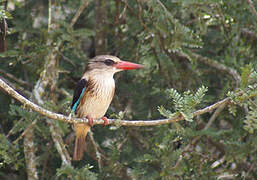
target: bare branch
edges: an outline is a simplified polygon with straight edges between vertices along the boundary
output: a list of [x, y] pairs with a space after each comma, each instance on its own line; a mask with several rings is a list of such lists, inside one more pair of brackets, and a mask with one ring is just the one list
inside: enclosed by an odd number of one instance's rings
[[7, 72], [2, 69], [0, 69], [0, 73], [11, 79], [24, 86], [27, 86], [31, 88], [33, 86], [31, 84], [21, 79], [16, 78], [15, 76]]
[[77, 21], [79, 17], [88, 4], [89, 2], [89, 0], [85, 0], [84, 2], [79, 8], [72, 20], [70, 24], [70, 28], [72, 28]]
[[34, 151], [35, 153], [35, 147], [33, 139], [34, 139], [34, 128], [29, 128], [24, 137], [23, 146], [24, 144], [24, 152], [26, 164], [27, 176], [28, 180], [39, 180], [38, 175], [36, 167], [36, 157]]
[[36, 124], [38, 119], [35, 119], [23, 132], [14, 142], [14, 144], [18, 142], [20, 139], [26, 135], [26, 133], [30, 131], [30, 129], [34, 128], [35, 124]]
[[252, 1], [253, 0], [248, 0], [248, 1], [250, 8], [250, 9], [252, 12], [256, 17], [257, 19], [257, 12]]
[[89, 140], [88, 138], [86, 152], [90, 157], [96, 161], [98, 161], [99, 169], [99, 170], [109, 166], [111, 165], [114, 168], [110, 170], [108, 170], [108, 168], [104, 170], [108, 173], [114, 173], [113, 175], [117, 177], [120, 177], [120, 179], [131, 180], [133, 179], [130, 173], [129, 172], [129, 168], [125, 165], [122, 163], [121, 163], [118, 161], [113, 162], [113, 161], [111, 158], [107, 157], [105, 152], [101, 149], [99, 145], [94, 139], [92, 132], [90, 132], [89, 135]]
[[58, 152], [61, 157], [62, 161], [62, 165], [66, 165], [69, 164], [70, 166], [71, 162], [71, 158], [68, 152], [65, 147], [65, 145], [62, 138], [58, 128], [56, 126], [55, 122], [50, 119], [48, 119], [47, 122], [49, 124], [50, 128], [51, 135], [53, 140], [54, 140], [55, 145]]
[[[234, 69], [216, 61], [208, 58], [206, 57], [204, 57], [198, 54], [192, 52], [191, 51], [190, 56], [200, 62], [205, 64], [216, 69], [227, 73], [231, 75], [236, 81], [237, 86], [238, 86], [241, 80], [241, 78], [237, 71]], [[186, 56], [180, 53], [179, 55], [184, 57], [187, 58]]]
[[98, 162], [99, 171], [102, 172], [102, 169], [103, 165], [101, 157], [103, 156], [99, 150], [98, 151], [99, 146], [95, 141], [93, 135], [93, 133], [91, 132], [89, 132], [89, 136], [93, 145], [95, 152], [95, 156]]
[[[88, 121], [87, 119], [70, 117], [65, 116], [61, 114], [54, 113], [39, 106], [25, 98], [18, 93], [3, 81], [0, 78], [0, 87], [10, 95], [14, 98], [22, 103], [26, 107], [30, 108], [34, 111], [49, 118], [66, 122], [67, 123], [87, 123]], [[184, 116], [178, 116], [171, 119], [150, 120], [146, 120], [130, 121], [126, 120], [118, 121], [118, 124], [122, 126], [153, 126], [172, 123], [184, 120]], [[215, 109], [224, 104], [226, 104], [230, 101], [229, 98], [222, 99], [224, 100], [219, 101], [214, 104], [207, 107], [194, 112], [193, 115], [194, 117], [214, 110]], [[94, 124], [104, 124], [104, 120], [94, 120]], [[115, 124], [115, 119], [109, 119], [109, 124]]]

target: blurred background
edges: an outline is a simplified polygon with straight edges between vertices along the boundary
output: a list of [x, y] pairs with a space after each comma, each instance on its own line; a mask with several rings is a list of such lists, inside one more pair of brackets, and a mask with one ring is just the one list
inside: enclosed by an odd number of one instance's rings
[[[115, 77], [116, 91], [114, 99], [106, 115], [110, 118], [132, 120], [149, 120], [170, 118], [182, 115], [187, 120], [165, 125], [146, 127], [109, 126], [105, 127], [100, 125], [94, 126], [91, 134], [87, 137], [85, 158], [77, 163], [70, 160], [75, 140], [71, 124], [49, 119], [29, 110], [1, 90], [0, 97], [0, 179], [78, 179], [146, 179], [257, 179], [257, 138], [256, 134], [257, 124], [257, 75], [256, 71], [257, 59], [257, 2], [250, 0], [189, 0], [59, 0], [1, 0], [0, 15], [0, 33], [2, 46], [6, 41], [6, 51], [3, 47], [0, 54], [0, 77], [22, 95], [49, 110], [66, 115], [70, 114], [70, 107], [74, 88], [80, 78], [89, 59], [99, 54], [109, 54], [117, 56], [123, 60], [144, 64], [145, 68], [141, 70], [118, 73]], [[228, 103], [220, 106], [215, 110], [194, 117], [193, 112], [225, 99], [227, 96], [232, 100]], [[8, 26], [5, 37], [5, 21]]]

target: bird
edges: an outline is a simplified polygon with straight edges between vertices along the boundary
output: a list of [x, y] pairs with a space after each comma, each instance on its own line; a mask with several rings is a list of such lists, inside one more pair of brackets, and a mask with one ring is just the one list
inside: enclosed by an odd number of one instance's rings
[[100, 119], [104, 120], [104, 125], [108, 125], [108, 119], [104, 116], [113, 98], [115, 91], [115, 82], [113, 77], [115, 73], [125, 70], [129, 70], [143, 68], [143, 65], [121, 60], [117, 57], [110, 55], [99, 55], [89, 60], [86, 66], [82, 78], [78, 82], [74, 90], [73, 98], [71, 108], [71, 112], [75, 114], [79, 118], [87, 118], [89, 123], [74, 123], [75, 137], [75, 146], [73, 156], [73, 161], [78, 161], [82, 159], [84, 151], [85, 141], [86, 136], [90, 129], [93, 123], [93, 119]]

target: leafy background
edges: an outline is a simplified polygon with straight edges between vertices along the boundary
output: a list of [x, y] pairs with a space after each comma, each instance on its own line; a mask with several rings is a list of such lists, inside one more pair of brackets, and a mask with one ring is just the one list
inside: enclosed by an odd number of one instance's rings
[[[120, 73], [115, 76], [117, 90], [114, 99], [107, 113], [107, 117], [122, 119], [142, 119], [149, 120], [167, 118], [183, 115], [186, 120], [170, 124], [151, 127], [101, 126], [93, 126], [93, 136], [87, 138], [86, 152], [82, 161], [65, 163], [61, 153], [68, 159], [72, 153], [74, 144], [74, 134], [70, 124], [50, 120], [26, 109], [19, 103], [4, 93], [0, 93], [0, 179], [156, 179], [257, 179], [257, 89], [257, 75], [256, 71], [257, 59], [257, 22], [257, 1], [229, 0], [182, 0], [132, 0], [90, 1], [72, 27], [71, 21], [81, 5], [87, 1], [81, 0], [7, 0], [7, 11], [3, 5], [0, 9], [0, 19], [6, 18], [8, 24], [7, 51], [0, 54], [0, 68], [1, 78], [26, 97], [52, 111], [68, 115], [74, 87], [79, 79], [88, 60], [96, 55], [103, 54], [112, 54], [129, 61], [144, 64], [145, 69]], [[193, 112], [210, 105], [227, 97], [231, 98], [227, 106], [221, 106], [216, 110], [193, 118]], [[59, 142], [62, 146], [62, 151], [55, 147]], [[41, 91], [38, 85], [43, 84]]]

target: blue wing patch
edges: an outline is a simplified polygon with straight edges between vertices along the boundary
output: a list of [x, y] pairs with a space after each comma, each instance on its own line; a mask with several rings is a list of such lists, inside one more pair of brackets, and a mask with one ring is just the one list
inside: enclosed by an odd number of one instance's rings
[[85, 79], [81, 79], [77, 84], [77, 85], [74, 91], [73, 99], [71, 107], [73, 113], [75, 113], [82, 97], [86, 89], [87, 81]]
[[86, 88], [83, 88], [79, 98], [74, 104], [72, 107], [72, 112], [75, 113], [78, 105], [84, 93]]

